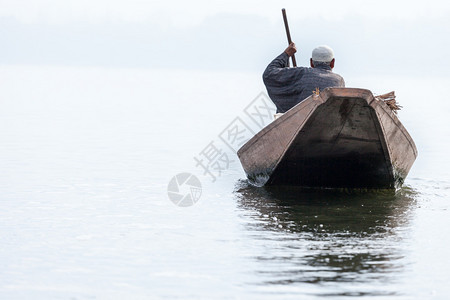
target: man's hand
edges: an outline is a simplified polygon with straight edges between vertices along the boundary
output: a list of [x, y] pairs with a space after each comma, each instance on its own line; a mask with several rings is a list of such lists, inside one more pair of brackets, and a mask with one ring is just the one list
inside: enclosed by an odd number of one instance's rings
[[297, 47], [296, 49], [295, 43], [291, 43], [288, 47], [284, 52], [290, 57], [292, 57], [297, 51]]

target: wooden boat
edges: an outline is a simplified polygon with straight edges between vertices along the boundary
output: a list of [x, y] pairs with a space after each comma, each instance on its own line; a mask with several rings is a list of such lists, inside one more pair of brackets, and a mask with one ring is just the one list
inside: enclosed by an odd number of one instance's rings
[[327, 88], [318, 95], [310, 96], [264, 128], [238, 150], [238, 156], [249, 180], [256, 185], [292, 185], [316, 188], [341, 188], [394, 189], [401, 186], [418, 154], [414, 141], [394, 113], [384, 101], [375, 98], [370, 90], [350, 88]]

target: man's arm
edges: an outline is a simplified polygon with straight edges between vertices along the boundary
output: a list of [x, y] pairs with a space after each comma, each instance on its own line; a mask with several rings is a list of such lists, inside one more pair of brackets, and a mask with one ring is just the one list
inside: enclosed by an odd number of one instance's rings
[[289, 66], [289, 57], [290, 57], [296, 53], [297, 51], [295, 44], [296, 43], [291, 43], [285, 50], [282, 54], [277, 57], [270, 63], [266, 69], [266, 71], [280, 68], [284, 68]]
[[293, 55], [297, 50], [295, 44], [291, 43], [287, 49], [281, 54], [272, 61], [267, 67], [263, 74], [263, 80], [266, 86], [275, 86], [284, 85], [290, 82], [292, 79], [291, 77], [298, 73], [303, 68], [288, 68], [289, 64], [289, 57]]

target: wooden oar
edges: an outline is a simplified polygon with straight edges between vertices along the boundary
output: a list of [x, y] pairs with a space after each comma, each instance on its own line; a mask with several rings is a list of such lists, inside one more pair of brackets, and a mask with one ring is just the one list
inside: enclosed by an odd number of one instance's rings
[[[292, 42], [290, 34], [290, 32], [289, 28], [286, 13], [286, 11], [283, 7], [282, 11], [284, 22], [285, 27], [288, 41], [288, 45], [290, 45]], [[292, 60], [294, 68], [295, 67], [297, 67], [296, 62], [295, 55], [292, 55]]]

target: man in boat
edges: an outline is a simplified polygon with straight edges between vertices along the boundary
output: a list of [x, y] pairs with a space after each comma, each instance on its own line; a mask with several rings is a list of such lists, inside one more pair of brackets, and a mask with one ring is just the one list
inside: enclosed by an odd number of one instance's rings
[[339, 75], [332, 72], [335, 63], [334, 52], [329, 46], [319, 46], [312, 51], [312, 56], [310, 60], [310, 67], [289, 67], [289, 57], [293, 56], [297, 50], [295, 44], [291, 43], [288, 48], [268, 65], [263, 75], [263, 80], [270, 97], [277, 107], [277, 113], [283, 113], [313, 94], [317, 89], [322, 90], [328, 87], [345, 87], [344, 79]]

